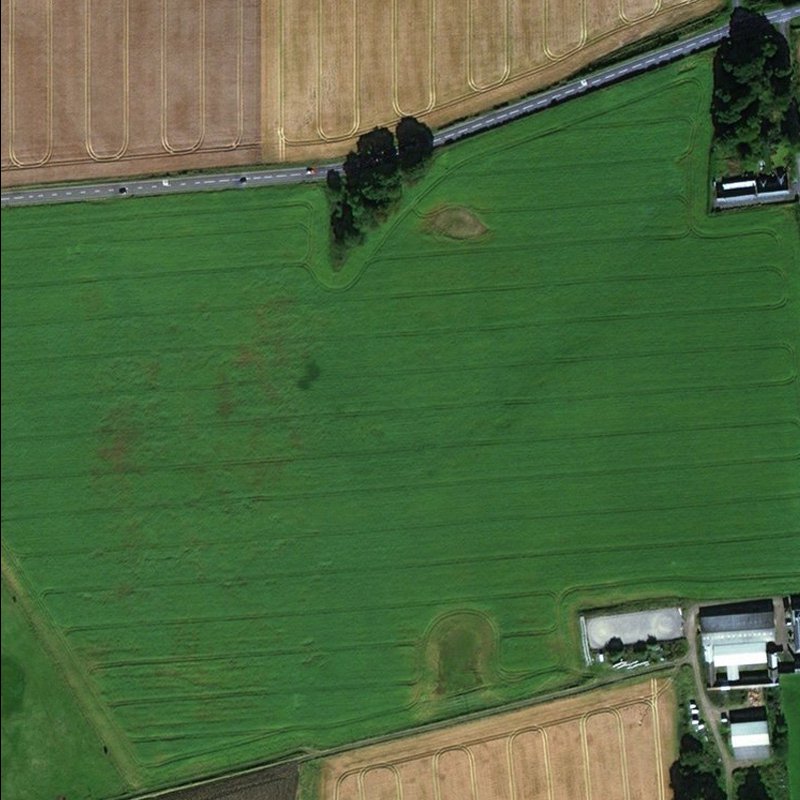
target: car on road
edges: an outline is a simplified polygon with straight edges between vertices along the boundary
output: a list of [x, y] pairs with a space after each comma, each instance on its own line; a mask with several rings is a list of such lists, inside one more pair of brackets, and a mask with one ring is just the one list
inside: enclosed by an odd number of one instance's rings
[[245, 176], [241, 176], [238, 182], [241, 184], [245, 184], [247, 181], [247, 177]]
[[307, 166], [306, 169], [306, 175], [311, 175], [316, 174], [317, 171], [315, 166]]
[[129, 192], [128, 191], [127, 187], [123, 186], [119, 188], [119, 194], [125, 195]]

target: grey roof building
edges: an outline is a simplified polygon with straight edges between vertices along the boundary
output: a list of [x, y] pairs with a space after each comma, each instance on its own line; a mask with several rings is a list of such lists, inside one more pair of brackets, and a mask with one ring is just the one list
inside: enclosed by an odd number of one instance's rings
[[774, 629], [774, 608], [771, 600], [758, 600], [739, 603], [734, 603], [703, 607], [699, 611], [700, 628], [702, 633], [715, 633]]

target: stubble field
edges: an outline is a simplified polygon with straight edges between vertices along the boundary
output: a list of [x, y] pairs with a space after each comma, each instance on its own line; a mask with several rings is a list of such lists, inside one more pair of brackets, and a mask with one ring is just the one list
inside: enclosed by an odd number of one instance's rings
[[[408, 191], [399, 212], [334, 274], [327, 263], [326, 198], [317, 186], [2, 211], [2, 507], [5, 569], [15, 578], [23, 603], [62, 654], [61, 667], [108, 747], [108, 755], [131, 785], [155, 785], [311, 748], [324, 748], [519, 698], [575, 681], [583, 674], [575, 613], [582, 606], [649, 596], [744, 596], [790, 590], [797, 569], [773, 554], [794, 552], [800, 539], [800, 437], [796, 354], [800, 249], [796, 206], [709, 216], [705, 212], [710, 60], [702, 57], [646, 75], [440, 152], [427, 178]], [[442, 206], [468, 208], [486, 230], [478, 239], [450, 240], [425, 223]]]
[[653, 681], [589, 693], [348, 752], [323, 762], [320, 783], [320, 800], [402, 800], [403, 796], [424, 800], [492, 800], [547, 800], [551, 798], [588, 798], [594, 800], [661, 800], [670, 796], [668, 769], [676, 754], [675, 729], [675, 695], [669, 680]]
[[705, 14], [721, 5], [720, 0], [599, 0], [413, 0], [369, 3], [352, 0], [110, 0], [55, 4], [53, 0], [2, 0], [2, 117], [0, 157], [3, 185], [121, 176], [269, 162], [316, 160], [345, 153], [359, 134], [378, 124], [392, 124], [406, 113], [438, 125], [557, 81], [621, 46]]
[[313, 160], [343, 153], [353, 144], [355, 137], [377, 125], [390, 125], [404, 115], [413, 115], [436, 127], [559, 81], [618, 48], [720, 8], [719, 0], [442, 0], [395, 0], [377, 5], [350, 0], [320, 0], [310, 6], [305, 0], [265, 0], [262, 121], [265, 160]]
[[86, 178], [102, 178], [194, 168], [254, 163], [260, 161], [260, 0], [89, 0], [59, 4], [51, 0], [2, 0], [2, 181], [4, 185]]

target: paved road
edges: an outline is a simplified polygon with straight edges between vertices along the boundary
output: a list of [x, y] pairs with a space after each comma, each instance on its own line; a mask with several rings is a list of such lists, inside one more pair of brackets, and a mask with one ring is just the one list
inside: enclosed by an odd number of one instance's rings
[[[273, 184], [289, 184], [323, 179], [327, 170], [341, 164], [325, 164], [317, 167], [316, 173], [309, 175], [304, 168], [292, 167], [272, 169], [200, 174], [167, 179], [128, 180], [121, 182], [49, 187], [34, 189], [21, 188], [0, 194], [1, 206], [11, 206], [147, 196], [237, 188], [242, 189]], [[727, 34], [727, 25], [679, 41], [548, 90], [443, 129], [434, 135], [434, 145], [439, 147], [468, 136], [531, 114], [580, 95], [712, 46]], [[774, 23], [780, 25], [800, 15], [800, 4], [793, 7], [770, 12], [766, 15]]]

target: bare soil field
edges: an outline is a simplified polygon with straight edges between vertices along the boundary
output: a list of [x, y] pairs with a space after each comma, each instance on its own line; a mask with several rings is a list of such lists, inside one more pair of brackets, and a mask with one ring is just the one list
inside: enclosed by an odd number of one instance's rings
[[556, 82], [621, 46], [703, 15], [720, 6], [720, 0], [390, 0], [384, 3], [334, 0], [87, 0], [55, 7], [54, 0], [2, 0], [2, 122], [0, 156], [3, 186], [65, 180], [101, 178], [268, 162], [313, 161], [345, 153], [360, 133], [412, 113], [436, 127]]
[[109, 177], [258, 162], [260, 158], [260, 0], [87, 0], [59, 5], [52, 0], [2, 0], [2, 184], [6, 185], [76, 179]]
[[580, 695], [351, 751], [328, 760], [323, 766], [320, 796], [326, 800], [356, 800], [367, 796], [373, 800], [401, 800], [402, 796], [431, 800], [565, 800], [581, 797], [609, 800], [662, 800], [669, 796], [668, 769], [675, 756], [674, 695], [671, 680], [652, 680], [622, 687], [589, 692]]

